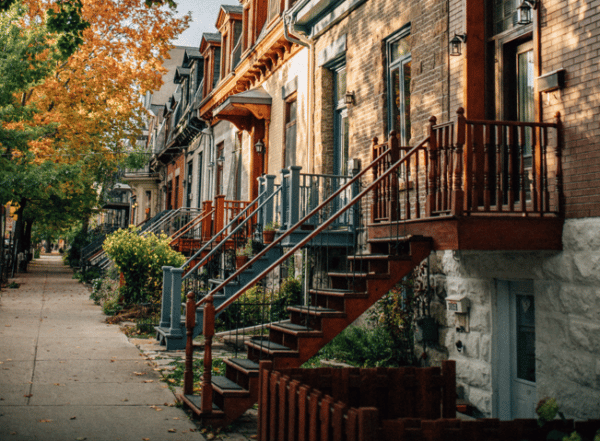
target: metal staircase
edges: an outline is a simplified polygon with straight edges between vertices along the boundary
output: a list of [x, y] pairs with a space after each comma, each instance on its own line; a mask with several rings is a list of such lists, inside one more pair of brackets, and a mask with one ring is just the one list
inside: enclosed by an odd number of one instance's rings
[[[410, 150], [400, 160], [396, 137], [392, 135], [390, 143], [381, 149], [381, 153], [370, 165], [339, 188], [258, 254], [248, 263], [226, 278], [198, 302], [192, 292], [188, 293], [186, 308], [186, 366], [184, 392], [177, 397], [206, 423], [215, 426], [227, 425], [238, 417], [257, 401], [259, 361], [272, 360], [274, 369], [299, 367], [355, 320], [425, 259], [433, 248], [432, 239], [420, 236], [403, 236], [400, 226], [394, 236], [367, 240], [360, 246], [360, 231], [353, 227], [354, 242], [345, 244], [344, 252], [335, 246], [334, 232], [340, 229], [338, 222], [342, 216], [352, 212], [353, 224], [360, 225], [358, 216], [365, 211], [367, 194], [397, 181], [402, 166], [406, 167], [407, 161], [422, 151], [427, 140]], [[215, 328], [215, 318], [221, 313], [235, 311], [245, 315], [243, 307], [252, 302], [248, 294], [257, 288], [259, 293], [265, 293], [250, 308], [250, 312], [261, 306], [265, 310], [262, 328], [254, 329], [256, 335], [245, 337], [246, 354], [226, 360], [226, 371], [224, 376], [211, 377], [211, 349]], [[312, 282], [303, 303], [287, 305], [288, 316], [283, 320], [272, 316], [275, 302], [280, 301], [277, 274], [299, 253], [304, 253], [311, 267], [304, 276]], [[205, 344], [203, 376], [200, 395], [194, 395], [192, 364], [194, 347], [193, 343], [198, 308], [202, 308]], [[254, 268], [261, 259], [280, 248], [282, 243], [291, 244], [284, 253], [263, 270], [253, 269], [254, 278], [247, 271], [248, 267]], [[368, 171], [373, 171], [374, 181], [361, 191], [361, 180]], [[385, 196], [396, 204], [400, 200], [392, 190]], [[344, 198], [339, 196], [352, 189], [352, 197]], [[218, 299], [224, 292], [227, 300]], [[319, 219], [311, 227], [310, 220]], [[291, 242], [295, 234], [301, 237]], [[246, 282], [242, 287], [241, 274]], [[393, 207], [399, 213], [400, 207]]]

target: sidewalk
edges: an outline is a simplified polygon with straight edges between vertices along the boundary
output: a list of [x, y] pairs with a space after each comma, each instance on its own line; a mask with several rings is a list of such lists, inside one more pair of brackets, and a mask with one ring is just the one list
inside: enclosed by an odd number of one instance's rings
[[89, 290], [72, 277], [72, 271], [63, 265], [60, 256], [44, 256], [29, 265], [29, 273], [19, 275], [18, 282], [22, 283], [19, 289], [5, 289], [0, 294], [0, 440], [41, 440], [48, 441], [87, 440], [91, 441], [144, 440], [201, 440], [205, 439], [183, 410], [174, 406], [174, 395], [160, 379], [153, 366], [115, 325], [107, 325], [100, 308], [89, 299]]

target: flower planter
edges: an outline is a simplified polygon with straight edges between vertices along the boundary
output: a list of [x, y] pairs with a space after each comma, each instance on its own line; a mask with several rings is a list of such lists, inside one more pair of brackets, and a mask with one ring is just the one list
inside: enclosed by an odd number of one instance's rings
[[249, 258], [248, 256], [243, 255], [240, 255], [236, 256], [236, 269], [238, 269], [248, 262]]
[[265, 244], [269, 244], [273, 242], [275, 235], [275, 230], [267, 230], [263, 231], [263, 243]]

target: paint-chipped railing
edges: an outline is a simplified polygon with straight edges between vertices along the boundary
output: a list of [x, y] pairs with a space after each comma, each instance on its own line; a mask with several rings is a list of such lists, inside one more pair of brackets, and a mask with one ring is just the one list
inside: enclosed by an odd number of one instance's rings
[[[353, 440], [360, 441], [373, 440], [383, 422], [400, 418], [421, 419], [456, 418], [455, 361], [442, 361], [442, 367], [417, 368], [413, 367], [364, 369], [354, 368], [330, 368], [273, 370], [272, 362], [263, 360], [260, 364], [259, 388], [258, 440], [265, 441], [276, 439], [282, 441]], [[399, 439], [394, 436], [380, 439], [388, 440]]]
[[[430, 118], [429, 131], [429, 141], [425, 149], [405, 163], [396, 176], [391, 176], [380, 185], [374, 194], [371, 217], [373, 223], [401, 221], [448, 215], [455, 216], [485, 214], [505, 215], [556, 216], [562, 213], [561, 122], [558, 112], [553, 123], [469, 120], [464, 117], [464, 111], [461, 107], [457, 112], [457, 121], [438, 124], [435, 117]], [[373, 144], [373, 157], [378, 157], [385, 149], [389, 157], [373, 170], [374, 179], [406, 151], [399, 146], [393, 135], [388, 142], [379, 144], [376, 137]]]

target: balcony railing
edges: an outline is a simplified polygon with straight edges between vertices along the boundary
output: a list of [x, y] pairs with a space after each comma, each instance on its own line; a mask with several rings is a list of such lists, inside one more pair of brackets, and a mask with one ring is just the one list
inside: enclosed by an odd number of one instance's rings
[[[428, 218], [443, 216], [484, 215], [531, 217], [558, 216], [562, 214], [562, 181], [560, 131], [561, 123], [559, 113], [554, 123], [467, 120], [461, 107], [456, 121], [437, 125], [435, 117], [430, 118], [429, 138], [423, 148], [413, 152], [396, 174], [382, 181], [374, 195], [371, 217], [373, 223]], [[379, 144], [376, 138], [373, 144], [373, 158], [387, 150], [387, 158], [373, 172], [374, 180], [408, 150], [399, 146], [394, 133], [388, 142]]]

